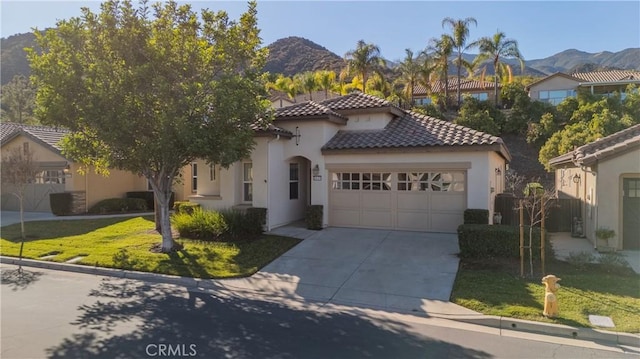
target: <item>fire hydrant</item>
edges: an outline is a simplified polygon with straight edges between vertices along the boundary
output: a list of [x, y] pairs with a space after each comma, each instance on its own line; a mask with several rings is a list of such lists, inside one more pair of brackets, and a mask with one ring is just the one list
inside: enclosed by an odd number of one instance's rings
[[547, 317], [552, 318], [557, 316], [559, 311], [558, 300], [556, 293], [560, 285], [556, 283], [562, 279], [558, 278], [554, 275], [548, 275], [542, 278], [542, 283], [545, 284], [545, 293], [544, 308], [543, 315]]

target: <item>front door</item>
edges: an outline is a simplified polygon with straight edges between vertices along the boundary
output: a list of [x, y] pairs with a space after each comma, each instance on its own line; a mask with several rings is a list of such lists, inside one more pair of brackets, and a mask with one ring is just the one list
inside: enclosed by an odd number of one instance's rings
[[623, 178], [623, 249], [640, 249], [640, 178]]

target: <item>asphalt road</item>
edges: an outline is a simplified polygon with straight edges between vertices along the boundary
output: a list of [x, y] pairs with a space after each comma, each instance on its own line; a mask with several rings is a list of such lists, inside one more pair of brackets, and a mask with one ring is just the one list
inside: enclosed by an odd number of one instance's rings
[[531, 335], [501, 333], [493, 329], [432, 318], [426, 318], [347, 307], [326, 306], [316, 303], [288, 302], [266, 298], [239, 297], [231, 293], [196, 291], [172, 285], [29, 268], [21, 275], [16, 274], [14, 266], [2, 265], [1, 308], [1, 358], [155, 358], [178, 357], [217, 358], [622, 358], [638, 358], [638, 352], [610, 344], [599, 344]]

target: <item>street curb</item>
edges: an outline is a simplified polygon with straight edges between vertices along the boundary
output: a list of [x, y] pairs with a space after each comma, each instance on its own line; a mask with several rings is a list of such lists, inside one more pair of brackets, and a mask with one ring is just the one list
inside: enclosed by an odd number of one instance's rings
[[590, 328], [581, 328], [558, 324], [536, 322], [506, 317], [494, 316], [479, 316], [475, 317], [465, 316], [459, 316], [451, 315], [447, 319], [506, 330], [519, 331], [558, 336], [576, 339], [584, 339], [588, 340], [613, 342], [619, 344], [640, 347], [640, 335], [630, 333], [614, 332]]
[[[622, 333], [589, 328], [580, 328], [557, 324], [536, 322], [506, 317], [483, 315], [465, 315], [447, 314], [437, 315], [429, 314], [431, 316], [449, 320], [490, 327], [503, 330], [527, 332], [548, 335], [560, 336], [569, 338], [611, 342], [640, 348], [640, 334]], [[146, 281], [184, 286], [188, 288], [217, 289], [231, 290], [231, 288], [212, 279], [201, 279], [160, 274], [109, 268], [27, 259], [22, 259], [21, 265], [32, 267], [72, 272]], [[0, 263], [18, 265], [20, 260], [14, 257], [0, 256]], [[256, 294], [266, 292], [261, 290], [251, 290], [244, 288], [237, 288], [233, 287], [232, 291]], [[406, 314], [416, 314], [408, 312]]]

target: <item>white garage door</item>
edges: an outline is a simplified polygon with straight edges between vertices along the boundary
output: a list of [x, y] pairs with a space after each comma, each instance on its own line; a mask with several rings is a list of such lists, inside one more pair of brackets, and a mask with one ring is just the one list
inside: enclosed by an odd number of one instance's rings
[[424, 172], [402, 171], [393, 172], [375, 171], [344, 171], [331, 173], [331, 186], [329, 200], [329, 224], [335, 226], [427, 231], [455, 232], [458, 226], [463, 223], [463, 214], [466, 207], [466, 175], [464, 170], [429, 170]]

